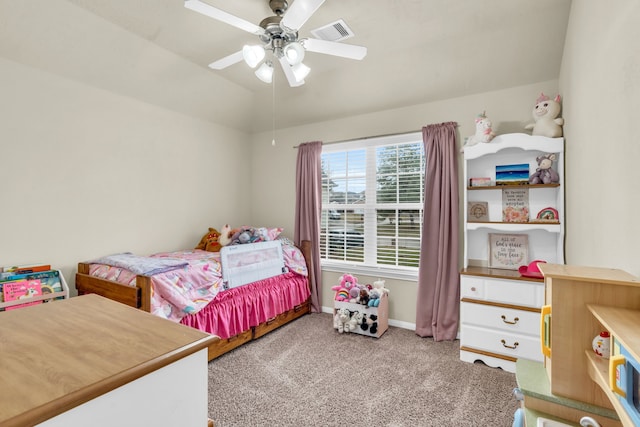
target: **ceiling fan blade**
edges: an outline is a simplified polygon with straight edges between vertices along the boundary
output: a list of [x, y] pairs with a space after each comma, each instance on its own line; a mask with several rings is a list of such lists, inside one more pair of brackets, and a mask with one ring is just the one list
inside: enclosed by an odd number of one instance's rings
[[303, 80], [297, 81], [292, 69], [290, 65], [287, 61], [285, 57], [279, 57], [279, 61], [281, 64], [283, 70], [288, 82], [291, 87], [297, 87], [302, 85], [306, 82]]
[[250, 22], [235, 16], [219, 9], [211, 6], [199, 0], [185, 0], [185, 7], [189, 9], [233, 26], [253, 34], [260, 35], [265, 33], [264, 29]]
[[368, 52], [366, 47], [340, 43], [318, 39], [308, 38], [310, 39], [302, 39], [301, 41], [306, 50], [317, 53], [327, 54], [351, 59], [360, 60], [364, 58]]
[[326, 0], [295, 0], [285, 13], [281, 22], [281, 26], [294, 31], [298, 31], [304, 24]]
[[218, 60], [210, 64], [209, 63], [209, 67], [215, 70], [220, 70], [239, 62], [243, 60], [243, 55], [242, 51], [239, 51]]

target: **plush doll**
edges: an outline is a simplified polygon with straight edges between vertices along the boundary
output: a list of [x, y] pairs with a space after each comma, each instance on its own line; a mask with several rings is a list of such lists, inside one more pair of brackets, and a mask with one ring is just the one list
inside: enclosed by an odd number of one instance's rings
[[492, 124], [491, 120], [486, 117], [485, 112], [478, 115], [475, 121], [476, 130], [474, 135], [467, 138], [464, 145], [460, 151], [463, 152], [465, 148], [475, 145], [478, 143], [488, 143], [496, 136], [492, 129]]
[[378, 290], [381, 294], [387, 294], [389, 293], [389, 289], [384, 287], [386, 281], [378, 279], [378, 281], [375, 281], [373, 284], [373, 288]]
[[349, 320], [345, 323], [344, 328], [344, 332], [350, 333], [351, 332], [356, 330], [358, 326], [358, 317], [355, 315], [359, 312], [353, 312], [355, 313], [351, 314]]
[[556, 159], [556, 154], [546, 154], [536, 158], [538, 165], [536, 172], [532, 174], [529, 178], [529, 184], [542, 184], [559, 183], [559, 176], [557, 172], [551, 167]]
[[225, 224], [221, 229], [219, 238], [219, 242], [221, 246], [226, 246], [230, 244], [231, 243], [231, 239], [233, 235], [233, 232], [231, 228], [228, 224]]
[[203, 236], [199, 244], [194, 248], [197, 249], [204, 250], [212, 252], [219, 252], [221, 248], [219, 241], [220, 233], [214, 228], [209, 227], [209, 231]]
[[[340, 308], [337, 312], [335, 316], [334, 323], [335, 328], [341, 333], [345, 332], [345, 324], [349, 321], [351, 317], [349, 309], [344, 308]], [[349, 332], [348, 329], [346, 332]]]
[[369, 302], [369, 291], [365, 288], [361, 288], [359, 294], [359, 296], [357, 302], [362, 305], [367, 306]]
[[381, 293], [378, 289], [374, 288], [369, 293], [369, 300], [367, 305], [370, 307], [378, 307], [380, 302], [381, 294]]
[[532, 130], [532, 135], [537, 135], [555, 138], [563, 136], [563, 131], [564, 119], [558, 117], [561, 110], [561, 100], [560, 95], [557, 95], [555, 99], [551, 99], [542, 92], [540, 96], [536, 101], [534, 108], [533, 106], [532, 114], [534, 119], [534, 123], [526, 125], [524, 129]]
[[349, 291], [349, 302], [353, 303], [357, 303], [359, 299], [361, 287], [359, 285], [352, 287]]

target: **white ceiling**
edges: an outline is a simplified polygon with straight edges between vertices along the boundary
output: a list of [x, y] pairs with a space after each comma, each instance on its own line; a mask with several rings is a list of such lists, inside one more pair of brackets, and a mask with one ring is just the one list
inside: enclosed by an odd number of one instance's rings
[[[281, 70], [276, 68], [275, 88], [258, 80], [242, 61], [220, 72], [209, 69], [207, 64], [241, 49], [242, 44], [258, 41], [256, 36], [184, 8], [183, 0], [0, 0], [0, 56], [105, 90], [250, 132], [271, 129], [274, 91], [277, 127], [287, 127], [534, 83], [558, 78], [571, 0], [327, 0], [300, 31], [300, 37], [311, 37], [309, 31], [342, 18], [356, 35], [343, 43], [367, 46], [368, 54], [363, 61], [358, 61], [308, 52], [304, 62], [312, 68], [304, 86], [290, 89]], [[256, 24], [272, 13], [266, 0], [203, 0], [209, 4]]]

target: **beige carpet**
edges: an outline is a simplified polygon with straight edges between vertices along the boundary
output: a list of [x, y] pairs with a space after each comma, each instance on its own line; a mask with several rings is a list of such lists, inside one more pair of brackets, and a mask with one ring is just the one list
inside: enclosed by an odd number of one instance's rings
[[459, 361], [459, 342], [435, 342], [429, 338], [420, 338], [412, 331], [392, 327], [379, 339], [353, 334], [340, 334], [332, 328], [331, 315], [325, 313], [307, 315], [253, 342], [243, 346], [209, 363], [209, 416], [217, 427], [244, 426], [388, 426], [398, 427], [429, 426], [484, 426], [511, 427], [517, 403], [511, 391], [517, 385], [513, 374], [478, 363], [472, 364]]

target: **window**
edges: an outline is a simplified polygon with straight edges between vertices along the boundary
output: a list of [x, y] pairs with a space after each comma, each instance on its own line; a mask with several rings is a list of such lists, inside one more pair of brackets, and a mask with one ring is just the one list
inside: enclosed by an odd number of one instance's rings
[[392, 270], [416, 270], [418, 266], [423, 212], [425, 160], [421, 133], [406, 134], [324, 145], [322, 156], [322, 175], [323, 181], [321, 231], [321, 257], [324, 265], [346, 263]]

